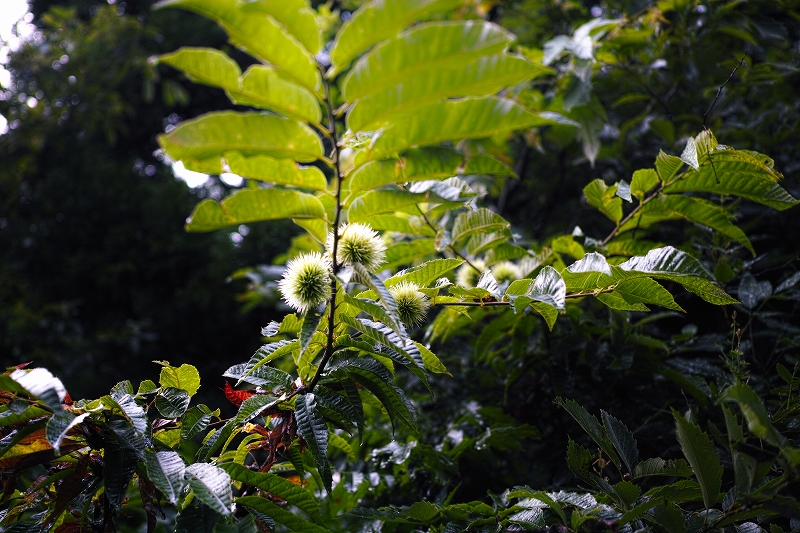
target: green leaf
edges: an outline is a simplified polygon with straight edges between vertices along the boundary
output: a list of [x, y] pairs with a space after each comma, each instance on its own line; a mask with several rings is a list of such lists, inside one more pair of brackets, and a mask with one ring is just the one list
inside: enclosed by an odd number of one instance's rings
[[591, 465], [595, 458], [593, 454], [587, 449], [574, 442], [571, 438], [568, 438], [567, 459], [567, 463], [570, 470], [583, 481], [594, 484], [594, 474], [591, 469]]
[[632, 473], [633, 478], [653, 476], [682, 477], [692, 477], [693, 471], [685, 461], [681, 459], [677, 460], [666, 460], [659, 458], [652, 458], [641, 462], [635, 467]]
[[305, 512], [316, 521], [321, 521], [319, 506], [312, 494], [302, 487], [278, 475], [266, 472], [257, 472], [237, 463], [225, 463], [220, 465], [230, 476], [233, 480], [242, 482], [260, 489], [291, 504]]
[[464, 68], [471, 62], [483, 56], [504, 51], [513, 40], [513, 35], [499, 26], [485, 21], [468, 21], [434, 22], [420, 24], [378, 45], [352, 68], [342, 83], [342, 95], [348, 103], [401, 83], [416, 75], [423, 75], [426, 70], [447, 68], [451, 69]]
[[350, 374], [352, 379], [363, 386], [379, 399], [386, 409], [395, 430], [399, 423], [407, 426], [412, 432], [417, 432], [416, 414], [413, 406], [402, 391], [393, 384], [391, 376], [383, 365], [374, 359], [367, 357], [363, 357], [349, 361], [345, 369]]
[[324, 316], [324, 309], [322, 312], [318, 312], [312, 309], [303, 315], [303, 323], [299, 334], [300, 348], [300, 355], [304, 352], [309, 345]]
[[236, 498], [236, 503], [249, 509], [253, 509], [263, 514], [292, 531], [303, 533], [331, 533], [328, 529], [302, 519], [294, 513], [279, 506], [265, 498], [258, 496], [246, 496]]
[[672, 411], [676, 422], [676, 435], [681, 448], [701, 487], [704, 502], [706, 509], [710, 509], [716, 502], [721, 488], [723, 469], [718, 455], [711, 440], [698, 426], [687, 420], [679, 413], [673, 409]]
[[449, 147], [436, 146], [411, 149], [407, 151], [400, 157], [367, 162], [354, 170], [343, 185], [351, 195], [362, 190], [372, 189], [389, 184], [449, 178], [458, 174], [463, 160], [463, 155], [454, 149]]
[[356, 281], [363, 284], [375, 293], [387, 312], [393, 319], [397, 327], [392, 328], [399, 332], [397, 334], [405, 340], [405, 331], [399, 319], [397, 304], [388, 288], [382, 280], [373, 274], [369, 273], [362, 265], [356, 263], [353, 267], [354, 277]]
[[583, 407], [573, 400], [564, 400], [561, 398], [556, 398], [555, 403], [565, 409], [581, 426], [598, 445], [602, 450], [610, 459], [614, 463], [621, 468], [622, 463], [619, 457], [614, 450], [613, 444], [595, 416], [590, 414]]
[[659, 182], [659, 177], [657, 172], [652, 169], [642, 169], [634, 172], [631, 183], [631, 194], [637, 198], [641, 202], [649, 191], [651, 191]]
[[509, 228], [510, 224], [501, 216], [486, 208], [480, 208], [474, 211], [461, 212], [455, 219], [451, 232], [451, 238], [453, 243], [457, 243], [466, 237], [476, 233], [491, 233]]
[[329, 443], [331, 447], [336, 449], [346, 454], [351, 461], [356, 459], [355, 453], [352, 447], [347, 440], [340, 436], [332, 432], [329, 436]]
[[381, 131], [373, 141], [366, 154], [368, 160], [385, 158], [408, 148], [436, 144], [440, 142], [461, 139], [471, 139], [487, 137], [516, 130], [551, 124], [572, 124], [569, 120], [557, 115], [544, 113], [534, 113], [512, 100], [493, 96], [441, 101], [421, 106], [410, 116]]
[[404, 282], [413, 283], [420, 287], [427, 287], [433, 282], [444, 276], [445, 274], [462, 265], [464, 261], [460, 259], [446, 258], [448, 259], [435, 259], [397, 273], [385, 281], [386, 287], [392, 287]]
[[365, 319], [360, 319], [352, 318], [346, 315], [342, 315], [341, 320], [373, 341], [395, 350], [405, 357], [410, 357], [405, 349], [407, 345], [399, 336], [390, 329], [379, 322], [375, 322]]
[[144, 462], [149, 479], [170, 503], [176, 503], [181, 496], [186, 483], [184, 478], [185, 474], [185, 465], [179, 454], [173, 451], [165, 451], [157, 452], [149, 449], [145, 451]]
[[245, 105], [275, 111], [288, 117], [315, 124], [319, 124], [322, 117], [319, 103], [312, 91], [283, 78], [274, 68], [264, 65], [253, 65], [239, 78], [237, 87], [225, 91], [234, 104]]
[[213, 413], [204, 405], [194, 406], [185, 412], [181, 420], [181, 440], [186, 441], [190, 439], [207, 428], [213, 417]]
[[683, 510], [674, 503], [670, 502], [663, 502], [651, 508], [651, 513], [645, 516], [651, 517], [649, 521], [654, 522], [670, 533], [686, 533], [686, 521]]
[[323, 45], [321, 32], [317, 20], [316, 13], [308, 0], [287, 0], [280, 2], [275, 2], [264, 0], [250, 0], [241, 7], [244, 12], [263, 13], [271, 16], [277, 21], [282, 24], [289, 33], [296, 38], [311, 55], [315, 55], [319, 52]]
[[232, 225], [254, 222], [287, 218], [298, 219], [306, 219], [313, 218], [324, 219], [326, 215], [323, 204], [315, 196], [297, 191], [272, 188], [265, 189], [243, 189], [229, 196], [220, 202], [210, 199], [204, 200], [197, 205], [186, 225], [187, 232], [205, 232], [223, 228]]
[[724, 391], [720, 397], [720, 401], [730, 402], [738, 404], [747, 423], [749, 431], [759, 438], [764, 440], [777, 447], [781, 448], [786, 445], [786, 440], [774, 427], [771, 422], [770, 417], [762, 400], [750, 386], [744, 383], [736, 383]]
[[406, 191], [398, 190], [377, 190], [367, 192], [352, 201], [347, 213], [348, 221], [353, 222], [360, 221], [366, 218], [382, 213], [389, 213], [394, 212], [408, 206], [427, 201], [427, 195], [423, 194], [417, 194]]
[[622, 199], [616, 195], [617, 185], [607, 186], [603, 180], [598, 178], [589, 183], [583, 190], [585, 196], [588, 204], [596, 208], [607, 217], [615, 223], [619, 223], [622, 217]]
[[363, 432], [364, 422], [364, 416], [360, 399], [356, 403], [352, 402], [349, 398], [334, 391], [323, 385], [318, 385], [315, 389], [316, 402], [319, 407], [338, 414], [342, 419], [355, 424], [358, 429], [360, 436]]
[[163, 0], [154, 5], [155, 9], [166, 7], [178, 7], [192, 11], [216, 21], [228, 34], [231, 42], [253, 56], [277, 67], [282, 75], [292, 79], [309, 89], [318, 93], [321, 88], [321, 78], [314, 58], [295, 37], [288, 33], [284, 27], [273, 17], [265, 13], [252, 12], [243, 8], [245, 4], [232, 0]]
[[784, 210], [798, 204], [798, 200], [794, 198], [777, 183], [784, 177], [774, 169], [772, 160], [760, 154], [736, 150], [716, 150], [710, 154], [710, 162], [707, 157], [698, 169], [689, 171], [665, 188], [666, 193], [689, 191], [706, 192], [718, 195], [733, 195], [748, 199], [779, 210]]
[[157, 408], [162, 417], [166, 419], [173, 419], [181, 417], [185, 413], [190, 401], [190, 397], [187, 391], [173, 387], [164, 387], [156, 397], [155, 402]]
[[451, 375], [443, 364], [436, 355], [423, 345], [415, 341], [412, 341], [419, 351], [421, 355], [421, 358], [425, 368], [430, 372]]
[[370, 315], [378, 321], [388, 326], [401, 338], [406, 336], [405, 330], [395, 312], [390, 313], [384, 307], [369, 300], [354, 298], [345, 293], [344, 296], [344, 301], [357, 309]]
[[731, 222], [732, 216], [725, 208], [701, 198], [676, 195], [660, 195], [642, 206], [638, 213], [620, 227], [620, 232], [630, 231], [639, 228], [645, 229], [658, 222], [681, 218], [713, 228], [728, 237], [735, 240], [744, 246], [755, 256], [755, 252], [749, 240], [743, 231]]
[[639, 306], [645, 307], [643, 309], [639, 308], [635, 310], [648, 310], [643, 304], [652, 304], [659, 305], [668, 309], [685, 312], [674, 300], [673, 296], [663, 287], [658, 282], [646, 277], [640, 277], [623, 281], [617, 285], [612, 293], [602, 294], [598, 295], [598, 299], [610, 307], [616, 309], [621, 309], [625, 306], [616, 306], [619, 302], [610, 298], [616, 297], [621, 298], [622, 302], [632, 307]]
[[421, 66], [406, 77], [401, 84], [389, 87], [360, 99], [351, 107], [347, 117], [347, 127], [353, 131], [373, 131], [390, 125], [399, 118], [412, 112], [422, 104], [454, 97], [479, 96], [495, 94], [503, 88], [516, 85], [543, 73], [551, 71], [546, 67], [536, 65], [519, 56], [506, 53], [499, 53], [481, 57], [467, 64], [462, 69], [443, 69], [438, 66]]
[[678, 157], [671, 155], [669, 155], [660, 150], [655, 162], [655, 166], [657, 171], [658, 177], [662, 182], [667, 182], [671, 180], [683, 166], [684, 162]]
[[112, 508], [116, 510], [120, 509], [126, 496], [127, 490], [135, 472], [139, 459], [139, 454], [114, 434], [107, 433], [105, 440], [103, 474], [103, 482], [106, 495]]
[[226, 471], [214, 465], [207, 463], [194, 463], [185, 468], [185, 472], [192, 491], [199, 500], [218, 513], [227, 516], [231, 514], [232, 494], [230, 477]]
[[298, 396], [295, 403], [295, 416], [298, 434], [302, 436], [316, 463], [319, 473], [328, 492], [332, 492], [332, 482], [330, 466], [327, 458], [328, 438], [328, 428], [324, 419], [317, 409], [315, 396], [312, 392]]
[[35, 368], [30, 370], [20, 369], [16, 369], [8, 376], [15, 383], [33, 396], [39, 398], [48, 408], [57, 413], [62, 410], [62, 403], [66, 395], [66, 390], [62, 382], [46, 369], [42, 368]]
[[273, 392], [290, 389], [294, 379], [291, 374], [265, 364], [254, 368], [248, 364], [238, 364], [232, 366], [226, 370], [223, 376], [237, 379], [237, 384], [244, 382], [264, 388]]
[[606, 412], [601, 410], [601, 414], [603, 422], [603, 426], [608, 437], [613, 444], [627, 468], [629, 473], [633, 473], [635, 465], [638, 463], [639, 453], [636, 440], [632, 432], [620, 421]]
[[409, 242], [402, 242], [389, 246], [386, 254], [387, 268], [393, 268], [397, 266], [407, 264], [426, 257], [437, 252], [434, 239], [417, 239]]
[[237, 151], [242, 155], [247, 157], [261, 155], [279, 158], [289, 158], [302, 162], [313, 162], [323, 156], [323, 148], [320, 138], [307, 126], [296, 121], [271, 114], [261, 113], [242, 113], [231, 111], [210, 112], [197, 118], [183, 122], [170, 132], [158, 136], [158, 142], [171, 159], [183, 161], [186, 168], [192, 170], [196, 161], [201, 165], [197, 170], [206, 171], [213, 169], [218, 173], [223, 172], [222, 159], [227, 152]]
[[460, 5], [460, 0], [374, 0], [362, 5], [342, 27], [336, 36], [330, 51], [330, 59], [333, 67], [327, 76], [331, 77], [341, 71], [350, 61], [373, 45], [382, 41], [388, 36], [394, 34], [410, 23], [424, 19], [436, 13], [446, 13]]
[[60, 445], [62, 441], [67, 435], [68, 431], [80, 424], [90, 413], [84, 413], [76, 416], [73, 412], [63, 410], [53, 414], [47, 421], [45, 432], [46, 437], [56, 454], [60, 454]]
[[174, 52], [154, 57], [152, 61], [169, 65], [183, 72], [189, 80], [193, 82], [229, 90], [237, 90], [239, 85], [239, 79], [241, 71], [237, 63], [226, 54], [216, 49], [208, 48], [183, 47]]
[[192, 397], [197, 392], [200, 386], [200, 376], [198, 370], [194, 366], [187, 364], [183, 364], [179, 367], [173, 367], [165, 362], [159, 362], [163, 367], [160, 372], [159, 383], [162, 387], [172, 387], [184, 390]]
[[327, 189], [327, 180], [320, 169], [312, 166], [306, 167], [300, 166], [288, 159], [278, 159], [268, 156], [261, 156], [245, 157], [235, 151], [225, 153], [225, 160], [230, 172], [242, 177], [276, 184], [321, 191]]
[[220, 517], [218, 513], [202, 503], [194, 501], [176, 517], [175, 526], [175, 533], [212, 533]]

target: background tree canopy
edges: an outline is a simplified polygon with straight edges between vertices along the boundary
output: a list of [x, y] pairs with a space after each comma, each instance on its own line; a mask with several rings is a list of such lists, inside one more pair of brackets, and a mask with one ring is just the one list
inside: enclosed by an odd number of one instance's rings
[[[22, 532], [43, 522], [53, 528], [217, 530], [374, 531], [619, 531], [800, 530], [798, 492], [800, 419], [797, 308], [800, 298], [798, 215], [799, 124], [800, 3], [793, 1], [454, 1], [286, 3], [284, 16], [256, 2], [217, 12], [199, 0], [166, 1], [207, 15], [173, 9], [152, 10], [152, 2], [36, 1], [31, 4], [38, 35], [8, 56], [14, 83], [1, 93], [0, 110], [12, 127], [0, 140], [0, 351], [8, 366], [31, 361], [61, 378], [73, 398], [102, 398], [73, 407], [75, 418], [59, 418], [61, 399], [36, 391], [12, 368], [2, 378], [0, 462], [4, 472], [3, 527]], [[312, 124], [326, 144], [317, 164], [331, 184], [316, 187], [246, 174], [242, 183], [221, 180], [220, 154], [197, 156], [186, 121], [221, 110], [247, 111], [251, 105]], [[387, 104], [378, 89], [392, 81], [389, 55], [350, 63], [357, 55], [417, 21], [496, 23], [497, 49], [531, 70], [517, 78], [509, 65], [484, 84], [429, 82], [424, 68], [402, 80], [418, 100]], [[312, 322], [313, 310], [286, 317], [276, 284], [286, 261], [321, 248], [341, 203], [350, 222], [363, 221], [386, 234], [388, 271], [374, 279], [358, 271], [332, 294], [347, 311]], [[236, 28], [261, 10], [309, 51], [308, 20], [320, 31], [322, 86], [283, 77], [309, 95], [319, 119], [222, 77], [188, 55], [164, 55], [183, 47], [209, 47], [226, 53], [243, 73], [264, 58]], [[517, 126], [447, 134], [450, 122], [441, 121], [442, 147], [428, 148], [431, 128], [388, 130], [414, 114], [435, 113], [439, 99], [497, 94], [533, 117]], [[321, 198], [324, 226], [249, 218], [233, 199], [275, 190], [258, 184], [271, 179], [281, 191]], [[432, 307], [422, 328], [407, 327], [417, 345], [405, 345], [387, 279], [406, 266], [425, 296], [456, 307]], [[410, 183], [450, 157], [457, 160], [448, 173], [399, 190], [379, 173], [400, 167]], [[359, 7], [364, 24], [360, 51], [330, 44]], [[211, 177], [195, 190], [175, 179], [160, 150]], [[681, 263], [681, 270], [655, 270], [655, 250]], [[359, 356], [356, 364], [327, 347], [315, 335]], [[251, 391], [284, 393], [268, 405]], [[203, 386], [196, 406], [193, 368], [197, 367]], [[604, 282], [626, 270], [648, 274]], [[369, 291], [341, 291], [353, 280]], [[80, 453], [83, 441], [104, 454]], [[20, 448], [36, 435], [41, 449]], [[231, 514], [231, 481], [239, 504]], [[489, 266], [495, 285], [478, 275]], [[64, 460], [52, 452], [63, 440]], [[442, 276], [456, 285], [433, 285]]]

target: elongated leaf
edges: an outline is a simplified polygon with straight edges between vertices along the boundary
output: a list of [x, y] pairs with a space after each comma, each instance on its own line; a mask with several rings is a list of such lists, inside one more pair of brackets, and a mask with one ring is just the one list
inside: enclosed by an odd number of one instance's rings
[[342, 93], [345, 100], [351, 102], [402, 82], [424, 70], [439, 68], [462, 69], [470, 62], [484, 55], [501, 52], [512, 42], [514, 36], [500, 27], [488, 22], [471, 20], [469, 21], [439, 22], [421, 24], [379, 45], [359, 61], [345, 78], [342, 84]]
[[775, 428], [772, 424], [770, 417], [762, 400], [750, 386], [744, 383], [736, 383], [724, 391], [720, 397], [720, 401], [733, 402], [738, 404], [748, 425], [748, 429], [757, 437], [765, 440], [776, 447], [782, 447], [786, 444], [786, 440]]
[[324, 219], [326, 215], [322, 203], [314, 196], [296, 191], [272, 188], [266, 189], [246, 189], [238, 191], [220, 202], [209, 199], [199, 202], [186, 225], [187, 232], [205, 232], [223, 228], [227, 226], [260, 221], [286, 218], [299, 219], [317, 218]]
[[144, 463], [147, 471], [147, 475], [156, 487], [170, 503], [176, 503], [180, 497], [186, 482], [184, 478], [185, 474], [185, 464], [177, 452], [169, 451], [155, 452], [151, 450], [146, 450], [144, 459]]
[[721, 486], [723, 470], [719, 457], [710, 438], [697, 426], [685, 418], [679, 413], [673, 409], [673, 413], [676, 423], [676, 435], [682, 450], [696, 477], [701, 487], [705, 507], [709, 509], [716, 503]]
[[692, 168], [697, 169], [699, 168], [698, 152], [696, 143], [694, 138], [689, 138], [686, 146], [680, 157], [681, 160]]
[[327, 458], [328, 436], [328, 428], [324, 419], [317, 409], [315, 396], [312, 392], [297, 397], [295, 404], [295, 418], [297, 422], [297, 431], [304, 439], [317, 465], [319, 473], [328, 492], [332, 491], [332, 482], [330, 466]]
[[175, 52], [158, 56], [153, 59], [157, 62], [169, 65], [183, 72], [193, 82], [229, 90], [237, 90], [239, 85], [239, 79], [241, 71], [237, 63], [223, 52], [212, 48], [183, 47]]
[[368, 338], [387, 347], [395, 350], [405, 357], [410, 357], [405, 349], [407, 344], [390, 329], [382, 324], [365, 319], [356, 319], [342, 314], [341, 320], [361, 333]]
[[212, 412], [204, 405], [198, 405], [191, 408], [184, 414], [181, 420], [181, 439], [185, 441], [190, 439], [207, 428], [213, 417]]
[[226, 370], [223, 376], [236, 379], [240, 382], [244, 382], [261, 387], [267, 390], [273, 391], [290, 389], [294, 378], [289, 374], [283, 371], [265, 364], [254, 368], [247, 364], [238, 364], [232, 366]]
[[[248, 374], [257, 369], [280, 357], [297, 349], [299, 345], [297, 340], [282, 340], [275, 342], [267, 343], [257, 350], [247, 363], [248, 367], [247, 372]], [[287, 315], [281, 324], [279, 329], [275, 334], [290, 333], [294, 334], [299, 333], [301, 325], [297, 319], [296, 315]]]
[[430, 372], [451, 375], [447, 370], [444, 364], [440, 361], [438, 357], [425, 346], [413, 340], [414, 344], [420, 352], [421, 358], [425, 368]]
[[617, 296], [621, 298], [628, 304], [634, 306], [638, 304], [655, 304], [670, 309], [683, 312], [684, 311], [674, 300], [673, 296], [657, 282], [647, 277], [641, 277], [628, 280], [622, 282], [615, 288], [613, 293], [599, 295], [598, 298], [611, 307], [617, 309], [607, 297], [612, 296]]
[[437, 250], [434, 239], [418, 239], [408, 242], [403, 242], [397, 243], [387, 248], [386, 258], [387, 264], [387, 268], [393, 268], [400, 265], [404, 265], [426, 257], [437, 252]]
[[56, 413], [47, 420], [45, 436], [57, 455], [60, 453], [60, 447], [61, 443], [71, 429], [82, 423], [89, 413], [84, 413], [77, 416], [69, 411], [61, 411]]
[[397, 190], [378, 190], [368, 192], [358, 197], [352, 202], [348, 211], [348, 220], [351, 222], [359, 221], [371, 216], [382, 213], [393, 212], [408, 206], [427, 201], [427, 195], [423, 194], [416, 194], [405, 191]]
[[682, 167], [684, 163], [679, 157], [667, 154], [660, 150], [656, 159], [655, 166], [658, 174], [658, 178], [663, 182], [668, 182], [675, 176]]
[[225, 516], [231, 514], [232, 494], [230, 477], [226, 471], [209, 463], [194, 463], [186, 467], [185, 471], [190, 487], [197, 498], [216, 512]]
[[293, 505], [306, 513], [317, 521], [321, 520], [319, 506], [311, 493], [302, 487], [276, 474], [254, 471], [242, 465], [234, 463], [227, 463], [220, 465], [230, 476], [233, 480], [242, 482], [260, 489]]
[[666, 275], [675, 277], [684, 276], [695, 277], [714, 282], [712, 275], [693, 257], [671, 246], [651, 250], [644, 256], [634, 257], [619, 265], [622, 270], [639, 272], [658, 275]]
[[264, 65], [252, 65], [239, 79], [237, 88], [227, 89], [226, 93], [233, 103], [275, 111], [288, 117], [315, 124], [319, 124], [321, 119], [321, 109], [318, 101], [311, 91], [284, 78], [274, 68]]
[[598, 445], [602, 450], [618, 467], [622, 467], [622, 462], [617, 454], [611, 441], [595, 416], [590, 414], [583, 407], [573, 400], [564, 400], [557, 397], [556, 404], [567, 410], [570, 414], [581, 426]]
[[265, 13], [252, 12], [242, 8], [243, 4], [233, 0], [163, 0], [154, 5], [156, 9], [166, 7], [178, 7], [198, 13], [217, 22], [227, 32], [232, 43], [252, 55], [278, 67], [282, 75], [289, 77], [308, 89], [319, 92], [321, 88], [321, 78], [314, 59], [298, 40], [286, 31], [284, 27], [273, 17]]
[[311, 308], [303, 317], [303, 323], [299, 334], [300, 348], [300, 354], [302, 354], [310, 344], [313, 337], [324, 317], [324, 308], [321, 313]]
[[185, 413], [190, 401], [190, 397], [187, 391], [173, 387], [167, 387], [162, 389], [156, 397], [155, 402], [157, 408], [160, 414], [166, 419], [173, 419], [181, 417]]
[[175, 533], [212, 533], [216, 525], [220, 518], [219, 514], [208, 506], [198, 501], [193, 502], [176, 517], [175, 526]]
[[246, 496], [236, 498], [236, 503], [250, 509], [254, 509], [290, 530], [302, 533], [330, 533], [328, 529], [308, 521], [304, 520], [296, 514], [279, 506], [265, 498], [258, 496]]
[[279, 159], [268, 156], [243, 157], [239, 152], [226, 152], [224, 157], [229, 171], [242, 177], [262, 181], [306, 189], [317, 190], [325, 190], [327, 186], [327, 180], [321, 170], [314, 166], [304, 167], [300, 166], [288, 159]]
[[691, 477], [694, 473], [687, 463], [683, 459], [666, 461], [660, 458], [653, 458], [640, 462], [634, 469], [632, 474], [634, 478], [650, 476], [687, 477]]
[[62, 382], [46, 369], [42, 368], [35, 368], [30, 370], [18, 369], [13, 371], [10, 375], [10, 379], [21, 387], [33, 396], [38, 398], [44, 402], [53, 412], [57, 412], [62, 409], [61, 405], [66, 395], [66, 390]]
[[289, 158], [302, 162], [312, 162], [323, 156], [323, 148], [319, 137], [307, 126], [296, 121], [275, 115], [260, 113], [242, 113], [230, 111], [208, 113], [197, 118], [183, 122], [170, 132], [158, 136], [159, 143], [172, 160], [182, 160], [187, 169], [194, 169], [194, 161], [200, 161], [201, 167], [197, 169], [201, 171], [209, 170], [211, 166], [219, 172], [223, 170], [221, 161], [226, 152], [237, 151], [244, 156], [264, 155], [279, 158]]
[[617, 185], [607, 186], [602, 179], [595, 179], [583, 189], [588, 204], [596, 208], [611, 220], [617, 224], [622, 218], [622, 199], [616, 195], [617, 189]]
[[390, 327], [401, 339], [406, 337], [406, 332], [396, 313], [387, 311], [384, 307], [369, 300], [353, 298], [345, 293], [344, 301], [355, 308], [372, 316], [378, 321]]
[[414, 283], [419, 287], [426, 287], [452, 270], [462, 265], [465, 261], [458, 259], [446, 258], [448, 259], [435, 259], [424, 263], [418, 266], [401, 271], [389, 278], [385, 282], [386, 287], [392, 287], [404, 282]]
[[250, 0], [242, 6], [243, 11], [268, 14], [284, 26], [286, 30], [296, 38], [311, 55], [316, 55], [322, 47], [322, 37], [315, 11], [308, 0], [287, 0], [279, 2], [264, 0]]
[[333, 67], [328, 75], [332, 77], [335, 73], [340, 71], [359, 54], [411, 23], [425, 18], [433, 14], [447, 12], [460, 5], [460, 0], [374, 0], [361, 6], [342, 27], [338, 33], [331, 48], [330, 57]]
[[226, 443], [235, 428], [257, 417], [275, 401], [271, 396], [258, 394], [246, 399], [241, 405], [235, 417], [229, 420], [222, 428], [206, 439], [202, 446], [196, 455], [197, 460], [208, 460], [214, 452]]
[[440, 142], [458, 139], [469, 139], [486, 137], [515, 130], [558, 123], [567, 124], [572, 123], [562, 117], [532, 112], [512, 100], [491, 96], [438, 102], [422, 106], [412, 115], [405, 120], [387, 128], [379, 134], [367, 152], [367, 160], [374, 160], [393, 155], [408, 148], [436, 144]]
[[661, 195], [642, 206], [641, 210], [633, 217], [620, 227], [620, 231], [624, 232], [638, 228], [647, 228], [660, 221], [681, 218], [710, 227], [735, 240], [744, 246], [755, 256], [755, 252], [749, 240], [743, 231], [731, 222], [731, 215], [725, 208], [700, 198], [677, 195]]
[[536, 278], [528, 295], [533, 299], [551, 306], [557, 309], [565, 309], [566, 285], [562, 277], [553, 267], [544, 266]]
[[506, 53], [499, 53], [478, 58], [460, 69], [443, 69], [439, 66], [423, 66], [408, 76], [399, 85], [387, 87], [383, 90], [360, 99], [352, 106], [347, 116], [347, 127], [354, 131], [373, 131], [390, 125], [393, 120], [413, 111], [418, 105], [451, 97], [479, 96], [495, 94], [505, 87], [516, 85], [543, 73], [550, 72], [548, 68], [531, 63], [522, 57]]
[[414, 432], [418, 431], [416, 421], [416, 413], [413, 406], [401, 389], [394, 385], [391, 376], [383, 365], [374, 359], [367, 357], [362, 357], [348, 362], [346, 370], [351, 376], [353, 380], [359, 383], [379, 399], [386, 409], [394, 429], [400, 423], [405, 425]]
[[106, 494], [112, 508], [118, 510], [122, 505], [129, 485], [132, 479], [139, 461], [139, 454], [113, 433], [107, 432], [105, 436], [103, 479]]
[[632, 432], [620, 421], [606, 412], [601, 410], [602, 421], [606, 434], [613, 444], [620, 457], [625, 464], [629, 473], [633, 473], [639, 458], [639, 453], [636, 440]]
[[319, 407], [335, 413], [345, 421], [356, 425], [360, 436], [363, 432], [364, 418], [360, 400], [355, 404], [347, 397], [336, 392], [323, 385], [318, 385], [315, 389], [316, 402]]
[[713, 165], [707, 160], [696, 170], [691, 170], [665, 188], [665, 192], [695, 191], [712, 193], [718, 195], [733, 195], [748, 199], [779, 210], [784, 210], [795, 205], [799, 202], [777, 183], [784, 177], [774, 170], [772, 160], [759, 154], [735, 150], [718, 150], [710, 154]]
[[489, 233], [509, 228], [510, 224], [501, 216], [486, 208], [480, 208], [474, 211], [469, 211], [461, 213], [457, 216], [451, 231], [451, 238], [453, 243], [456, 243], [462, 239], [476, 232]]
[[463, 155], [454, 149], [449, 147], [436, 146], [411, 149], [405, 152], [401, 157], [368, 162], [354, 170], [343, 186], [348, 187], [351, 194], [362, 190], [371, 189], [392, 183], [417, 181], [449, 178], [459, 173], [463, 159]]

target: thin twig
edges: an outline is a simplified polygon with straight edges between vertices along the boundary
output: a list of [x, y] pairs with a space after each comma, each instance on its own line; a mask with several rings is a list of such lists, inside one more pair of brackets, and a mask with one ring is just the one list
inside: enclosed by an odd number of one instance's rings
[[711, 112], [720, 96], [723, 89], [732, 78], [737, 70], [743, 63], [748, 54], [749, 53], [745, 52], [740, 61], [730, 74], [726, 81], [720, 86], [713, 101], [708, 109], [703, 116], [703, 121], [702, 126], [703, 130], [706, 130], [706, 123], [707, 117]]

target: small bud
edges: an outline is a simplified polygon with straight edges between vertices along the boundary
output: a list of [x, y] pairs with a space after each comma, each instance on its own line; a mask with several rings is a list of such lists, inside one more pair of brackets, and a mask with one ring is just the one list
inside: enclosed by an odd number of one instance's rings
[[419, 288], [416, 284], [408, 282], [402, 282], [397, 285], [389, 288], [390, 291], [397, 305], [399, 317], [404, 324], [411, 327], [420, 324], [425, 320], [430, 303], [426, 295], [418, 290]]
[[522, 278], [522, 273], [518, 266], [509, 261], [503, 261], [492, 266], [492, 272], [497, 282], [501, 284], [507, 282], [511, 282]]
[[476, 268], [474, 268], [468, 263], [464, 263], [456, 272], [456, 285], [466, 288], [471, 288], [475, 287], [482, 273], [487, 269], [484, 261], [479, 259], [471, 260], [471, 264]]
[[[386, 252], [386, 246], [376, 231], [372, 230], [369, 226], [358, 223], [340, 225], [336, 258], [338, 263], [345, 266], [350, 266], [357, 263], [361, 264], [370, 272], [375, 272], [385, 260]], [[329, 233], [327, 244], [328, 248], [332, 254], [333, 248], [333, 233]]]
[[305, 313], [310, 309], [316, 308], [329, 299], [331, 295], [331, 262], [329, 256], [315, 252], [301, 255], [289, 261], [285, 272], [278, 285], [284, 299], [289, 306], [301, 313]]

